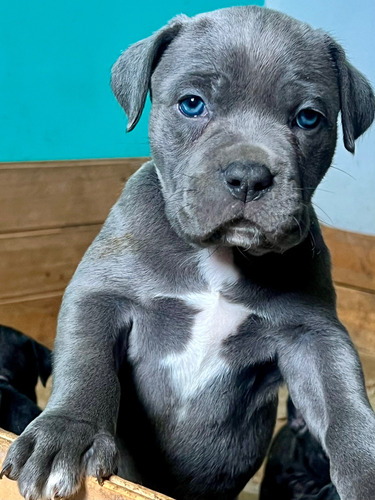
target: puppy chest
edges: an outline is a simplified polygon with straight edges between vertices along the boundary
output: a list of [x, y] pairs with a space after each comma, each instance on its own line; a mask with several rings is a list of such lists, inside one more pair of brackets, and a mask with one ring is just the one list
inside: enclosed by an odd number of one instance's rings
[[222, 352], [223, 341], [237, 332], [238, 328], [250, 313], [244, 306], [230, 302], [218, 291], [210, 292], [189, 294], [183, 299], [186, 305], [194, 311], [191, 325], [182, 348], [165, 356], [161, 361], [161, 367], [165, 369], [169, 377], [173, 390], [183, 399], [192, 397], [204, 389], [217, 378], [225, 376], [230, 371], [230, 367]]

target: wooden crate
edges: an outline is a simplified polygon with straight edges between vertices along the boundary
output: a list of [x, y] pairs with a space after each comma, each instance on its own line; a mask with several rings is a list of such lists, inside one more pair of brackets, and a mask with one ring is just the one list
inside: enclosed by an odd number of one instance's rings
[[52, 348], [56, 327], [56, 320], [63, 292], [83, 254], [100, 229], [111, 207], [118, 197], [127, 179], [146, 160], [141, 158], [131, 159], [93, 160], [15, 163], [0, 163], [0, 324], [8, 325], [21, 330], [48, 346]]
[[[19, 329], [47, 346], [52, 347], [55, 334], [57, 316], [63, 292], [83, 254], [100, 229], [111, 207], [118, 197], [127, 178], [144, 162], [144, 158], [15, 163], [0, 163], [0, 283], [0, 323]], [[350, 332], [360, 352], [364, 365], [370, 398], [375, 399], [375, 236], [362, 235], [325, 227], [324, 235], [332, 255], [334, 280], [337, 292], [339, 316]], [[87, 480], [85, 487], [76, 499], [127, 498], [138, 499], [167, 498], [113, 477], [102, 489], [91, 479]], [[15, 483], [3, 479], [0, 483], [0, 499], [20, 499]], [[252, 498], [256, 493], [261, 476], [260, 471], [241, 496], [243, 500]], [[12, 438], [9, 433], [0, 433], [0, 463]], [[285, 422], [284, 391], [280, 406], [278, 427]]]

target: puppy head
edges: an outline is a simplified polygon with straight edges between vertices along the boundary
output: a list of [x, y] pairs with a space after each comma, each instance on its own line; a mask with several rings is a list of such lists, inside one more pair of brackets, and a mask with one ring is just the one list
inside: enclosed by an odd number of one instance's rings
[[343, 49], [326, 34], [275, 11], [254, 7], [236, 7], [191, 17], [179, 16], [152, 36], [132, 46], [120, 56], [112, 71], [112, 88], [128, 117], [128, 130], [134, 128], [141, 114], [148, 91], [151, 95], [150, 144], [165, 201], [166, 213], [176, 232], [187, 241], [199, 245], [218, 245], [240, 246], [257, 256], [270, 251], [282, 252], [302, 241], [308, 233], [310, 225], [310, 201], [315, 189], [329, 167], [334, 153], [337, 134], [337, 118], [340, 110], [345, 146], [354, 153], [354, 142], [373, 122], [375, 110], [375, 100], [370, 86], [364, 77], [347, 62]]

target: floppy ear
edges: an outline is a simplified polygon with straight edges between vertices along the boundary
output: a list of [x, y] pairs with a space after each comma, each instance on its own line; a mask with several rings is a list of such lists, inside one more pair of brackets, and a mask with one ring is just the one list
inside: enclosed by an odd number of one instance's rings
[[340, 96], [341, 115], [344, 141], [345, 148], [353, 154], [355, 150], [355, 140], [364, 133], [374, 120], [375, 110], [375, 97], [371, 86], [365, 77], [346, 60], [344, 49], [329, 37], [329, 50], [337, 71]]
[[142, 113], [149, 88], [152, 73], [156, 65], [162, 54], [169, 44], [176, 36], [189, 18], [183, 14], [172, 19], [166, 26], [159, 30], [151, 36], [136, 43], [123, 52], [112, 68], [111, 85], [113, 91], [119, 103], [124, 109], [128, 119], [127, 132], [131, 131], [137, 124]]

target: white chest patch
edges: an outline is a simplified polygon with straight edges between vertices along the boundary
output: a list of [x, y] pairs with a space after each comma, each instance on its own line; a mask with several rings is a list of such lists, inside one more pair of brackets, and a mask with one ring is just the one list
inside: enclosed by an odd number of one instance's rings
[[205, 250], [199, 267], [208, 284], [207, 291], [189, 294], [180, 298], [197, 311], [188, 343], [183, 352], [169, 355], [162, 362], [162, 366], [169, 369], [173, 386], [182, 400], [186, 400], [198, 393], [217, 378], [228, 373], [229, 367], [220, 352], [224, 340], [235, 333], [240, 325], [250, 313], [249, 309], [241, 305], [230, 302], [224, 298], [220, 291], [225, 285], [238, 279], [238, 275], [233, 266], [220, 260], [214, 261]]

